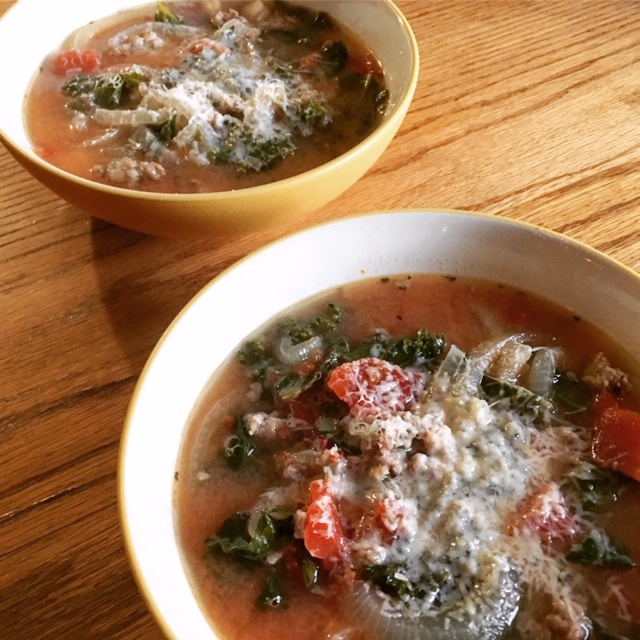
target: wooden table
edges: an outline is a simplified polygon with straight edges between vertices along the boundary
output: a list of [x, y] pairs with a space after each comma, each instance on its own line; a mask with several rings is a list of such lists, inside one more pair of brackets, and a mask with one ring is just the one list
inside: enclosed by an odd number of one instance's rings
[[[308, 224], [370, 210], [412, 207], [468, 209], [531, 222], [583, 241], [640, 272], [640, 4], [627, 0], [398, 0], [418, 36], [422, 59], [419, 89], [402, 129], [380, 161], [347, 193], [297, 225], [243, 237], [176, 241], [145, 236], [94, 220], [47, 191], [0, 148], [0, 640], [128, 639], [159, 640], [162, 636], [139, 594], [128, 565], [119, 528], [116, 489], [118, 444], [128, 401], [146, 359], [169, 322], [202, 286], [240, 257], [269, 241]], [[13, 3], [0, 0], [0, 14]]]

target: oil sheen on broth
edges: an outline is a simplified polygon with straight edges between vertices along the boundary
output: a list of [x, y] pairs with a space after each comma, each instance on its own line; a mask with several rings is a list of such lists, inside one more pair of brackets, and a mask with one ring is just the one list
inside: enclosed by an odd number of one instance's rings
[[176, 530], [187, 570], [202, 608], [222, 638], [385, 640], [406, 639], [499, 639], [562, 640], [640, 638], [640, 583], [634, 560], [640, 557], [640, 540], [632, 529], [639, 516], [640, 443], [630, 435], [620, 439], [620, 426], [640, 428], [636, 382], [622, 352], [579, 317], [528, 294], [493, 283], [464, 278], [418, 275], [366, 281], [335, 290], [290, 311], [251, 338], [215, 376], [190, 419], [179, 460], [176, 487]]
[[37, 154], [52, 164], [79, 176], [117, 186], [149, 191], [186, 193], [218, 191], [250, 187], [286, 178], [326, 163], [355, 146], [377, 126], [389, 100], [383, 70], [365, 43], [333, 20], [328, 14], [273, 0], [209, 0], [205, 2], [158, 3], [94, 23], [73, 34], [43, 62], [26, 99], [26, 127]]

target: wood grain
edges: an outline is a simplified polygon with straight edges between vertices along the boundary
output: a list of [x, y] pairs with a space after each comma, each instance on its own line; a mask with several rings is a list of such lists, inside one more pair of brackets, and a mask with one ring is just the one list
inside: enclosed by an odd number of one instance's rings
[[[174, 241], [141, 235], [92, 219], [47, 191], [0, 148], [0, 372], [0, 638], [10, 640], [56, 640], [79, 637], [101, 640], [159, 640], [162, 636], [139, 594], [131, 574], [120, 535], [116, 494], [116, 472], [120, 433], [133, 385], [154, 345], [175, 315], [205, 283], [239, 258], [267, 242], [309, 224], [365, 211], [415, 207], [475, 210], [525, 221], [558, 231], [601, 250], [635, 271], [640, 271], [640, 3], [624, 0], [546, 0], [397, 0], [418, 36], [422, 60], [419, 87], [404, 125], [381, 160], [345, 195], [294, 225], [241, 237]], [[0, 0], [0, 14], [13, 3]]]

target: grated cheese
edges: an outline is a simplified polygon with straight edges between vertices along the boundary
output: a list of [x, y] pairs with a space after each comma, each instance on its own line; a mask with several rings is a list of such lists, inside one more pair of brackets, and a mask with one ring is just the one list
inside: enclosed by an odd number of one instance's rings
[[[563, 505], [556, 483], [568, 469], [588, 451], [588, 438], [579, 428], [563, 425], [548, 427], [537, 425], [529, 418], [471, 395], [453, 395], [450, 379], [446, 374], [433, 381], [428, 390], [411, 409], [390, 416], [365, 419], [349, 416], [344, 429], [361, 439], [364, 453], [372, 459], [371, 469], [363, 474], [362, 465], [343, 466], [340, 473], [329, 474], [334, 495], [349, 502], [370, 503], [374, 498], [393, 504], [388, 527], [403, 517], [410, 523], [391, 544], [382, 540], [378, 530], [372, 527], [350, 545], [352, 554], [361, 564], [399, 564], [395, 579], [415, 584], [426, 574], [442, 577], [437, 589], [421, 598], [408, 597], [398, 600], [383, 596], [386, 616], [435, 617], [445, 612], [454, 619], [474, 620], [483, 607], [494, 606], [507, 575], [516, 575], [518, 583], [530, 590], [550, 595], [552, 601], [564, 603], [562, 617], [577, 629], [590, 628], [585, 613], [585, 589], [562, 556], [553, 553], [527, 529], [509, 531], [507, 524], [521, 504], [543, 482], [552, 483], [550, 491], [540, 494], [540, 514], [547, 528], [562, 530]], [[383, 388], [386, 403], [390, 394], [402, 392], [387, 385]]]

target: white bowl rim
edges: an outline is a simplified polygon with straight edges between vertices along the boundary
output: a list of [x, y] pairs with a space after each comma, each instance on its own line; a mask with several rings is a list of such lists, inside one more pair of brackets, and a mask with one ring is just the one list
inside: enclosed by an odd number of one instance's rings
[[[640, 275], [619, 261], [578, 240], [531, 223], [484, 213], [450, 209], [408, 208], [402, 209], [371, 211], [320, 223], [278, 239], [250, 253], [221, 272], [199, 291], [185, 306], [166, 329], [149, 356], [134, 389], [125, 419], [118, 460], [118, 504], [126, 551], [138, 586], [157, 623], [168, 638], [178, 640], [165, 616], [158, 606], [136, 555], [134, 535], [130, 527], [126, 494], [127, 477], [125, 472], [128, 450], [128, 442], [134, 428], [135, 414], [142, 390], [147, 383], [148, 377], [159, 355], [164, 349], [173, 332], [202, 298], [212, 294], [217, 286], [238, 268], [258, 258], [265, 253], [276, 250], [283, 244], [304, 238], [324, 229], [339, 228], [356, 222], [394, 217], [400, 220], [402, 216], [440, 216], [444, 220], [453, 220], [485, 221], [489, 227], [497, 226], [529, 234], [543, 242], [557, 245], [558, 251], [573, 251], [597, 272], [605, 269], [619, 277], [630, 293], [635, 311], [640, 312]], [[633, 357], [640, 362], [640, 337], [634, 345]], [[315, 288], [310, 295], [321, 290]], [[168, 504], [171, 497], [165, 496]], [[217, 638], [212, 630], [212, 638]]]

